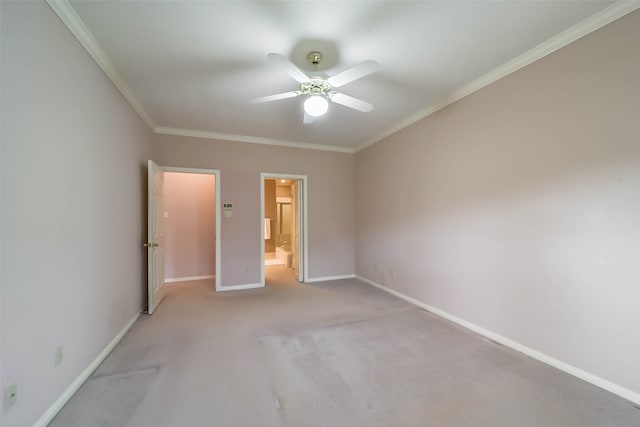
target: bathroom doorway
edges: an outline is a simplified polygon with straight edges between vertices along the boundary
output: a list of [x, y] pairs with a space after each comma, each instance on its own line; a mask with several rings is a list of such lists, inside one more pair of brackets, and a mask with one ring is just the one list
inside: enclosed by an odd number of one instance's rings
[[305, 281], [307, 276], [306, 201], [306, 176], [282, 174], [270, 174], [262, 173], [261, 177], [262, 237], [262, 283], [265, 284], [265, 268], [270, 269], [278, 268], [287, 272], [299, 282]]

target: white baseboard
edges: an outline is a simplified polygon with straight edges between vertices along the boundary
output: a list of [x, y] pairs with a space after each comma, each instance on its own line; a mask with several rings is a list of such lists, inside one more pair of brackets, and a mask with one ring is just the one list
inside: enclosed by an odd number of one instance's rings
[[250, 289], [263, 288], [264, 286], [263, 284], [259, 283], [255, 283], [251, 284], [232, 285], [228, 286], [218, 286], [215, 291], [222, 291], [243, 290]]
[[607, 380], [568, 364], [536, 350], [462, 319], [385, 286], [358, 275], [355, 275], [356, 278], [366, 283], [413, 304], [441, 317], [451, 321], [457, 324], [505, 346], [520, 352], [535, 359], [558, 369], [601, 388], [637, 404], [640, 404], [640, 393], [633, 391]]
[[325, 281], [338, 280], [347, 279], [351, 279], [356, 278], [356, 274], [347, 274], [349, 275], [330, 276], [324, 277], [308, 278], [305, 282], [305, 283], [309, 283]]
[[46, 427], [83, 384], [106, 358], [115, 347], [121, 340], [141, 315], [139, 311], [121, 330], [105, 348], [72, 383], [35, 423], [33, 427]]
[[200, 280], [211, 279], [215, 279], [216, 275], [205, 275], [203, 276], [191, 276], [187, 277], [169, 278], [165, 278], [164, 284], [165, 283], [169, 283], [182, 282]]

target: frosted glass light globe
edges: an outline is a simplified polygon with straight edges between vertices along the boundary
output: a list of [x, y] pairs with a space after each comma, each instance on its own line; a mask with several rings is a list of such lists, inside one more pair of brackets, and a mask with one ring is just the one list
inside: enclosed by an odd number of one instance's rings
[[328, 108], [328, 101], [324, 97], [317, 95], [311, 95], [304, 103], [304, 109], [307, 114], [314, 117], [318, 117], [323, 115], [327, 112]]

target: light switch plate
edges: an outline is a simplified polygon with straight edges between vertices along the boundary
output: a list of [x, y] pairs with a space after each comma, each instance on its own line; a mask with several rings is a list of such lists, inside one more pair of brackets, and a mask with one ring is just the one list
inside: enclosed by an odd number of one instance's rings
[[63, 346], [61, 345], [57, 347], [56, 348], [54, 352], [54, 366], [56, 367], [63, 363]]
[[9, 409], [11, 407], [16, 403], [17, 399], [17, 385], [15, 382], [5, 389], [5, 406], [4, 404], [5, 409]]

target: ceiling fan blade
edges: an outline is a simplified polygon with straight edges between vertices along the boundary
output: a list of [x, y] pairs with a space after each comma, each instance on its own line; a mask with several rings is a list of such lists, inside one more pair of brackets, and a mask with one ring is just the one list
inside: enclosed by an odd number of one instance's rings
[[316, 118], [316, 117], [310, 115], [305, 112], [304, 114], [303, 123], [305, 124], [309, 124], [314, 122]]
[[277, 53], [269, 53], [268, 56], [269, 60], [281, 68], [295, 80], [299, 83], [306, 83], [310, 81], [309, 77], [295, 65], [288, 60], [283, 56]]
[[329, 98], [333, 102], [347, 107], [363, 112], [369, 112], [373, 110], [373, 105], [369, 103], [353, 97], [340, 93], [335, 93]]
[[290, 91], [292, 92], [288, 92], [271, 95], [258, 98], [257, 98], [250, 100], [250, 103], [261, 103], [284, 99], [295, 97], [301, 94], [301, 92], [299, 91]]
[[327, 79], [328, 82], [334, 87], [339, 87], [346, 84], [365, 76], [370, 74], [374, 72], [378, 69], [378, 65], [374, 60], [369, 60], [361, 63], [339, 73]]

